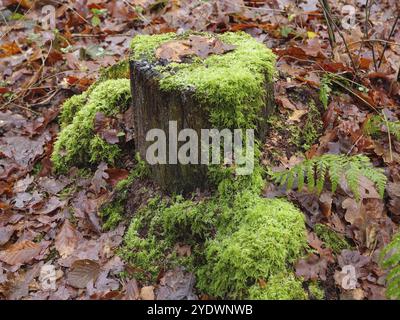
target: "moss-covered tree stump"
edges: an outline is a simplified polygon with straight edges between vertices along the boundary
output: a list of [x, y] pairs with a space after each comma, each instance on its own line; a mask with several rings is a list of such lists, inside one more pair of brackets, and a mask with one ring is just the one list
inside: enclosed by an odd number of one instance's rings
[[[170, 33], [150, 36], [142, 35], [134, 37], [131, 45], [132, 53], [130, 61], [131, 86], [135, 115], [136, 147], [142, 158], [146, 159], [146, 151], [155, 141], [146, 141], [146, 134], [153, 129], [162, 129], [166, 134], [166, 148], [168, 156], [170, 148], [174, 149], [174, 144], [169, 141], [171, 137], [169, 130], [171, 121], [176, 121], [176, 129], [178, 133], [183, 129], [194, 129], [200, 138], [202, 129], [255, 129], [258, 136], [262, 136], [266, 129], [266, 120], [273, 107], [273, 88], [272, 84], [275, 56], [269, 49], [245, 33], [227, 33], [220, 35], [190, 33], [182, 35]], [[207, 166], [199, 164], [170, 163], [172, 159], [168, 157], [166, 163], [158, 162], [151, 166], [152, 175], [162, 188], [171, 192], [190, 191], [207, 185]], [[177, 149], [187, 142], [184, 140], [177, 143]], [[199, 143], [198, 155], [202, 154]]]

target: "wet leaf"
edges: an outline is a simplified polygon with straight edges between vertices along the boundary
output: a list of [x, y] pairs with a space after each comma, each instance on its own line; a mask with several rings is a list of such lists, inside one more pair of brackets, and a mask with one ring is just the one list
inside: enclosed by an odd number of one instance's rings
[[78, 260], [73, 263], [69, 272], [67, 276], [67, 280], [68, 284], [76, 288], [84, 289], [90, 281], [95, 281], [100, 273], [100, 265], [96, 262], [92, 260], [85, 259], [83, 260]]
[[73, 253], [76, 247], [79, 240], [79, 235], [75, 228], [70, 222], [68, 219], [66, 219], [55, 239], [55, 246], [57, 250], [62, 258], [66, 258], [67, 257]]
[[15, 265], [24, 264], [32, 261], [36, 257], [38, 256], [41, 251], [41, 246], [38, 244], [27, 240], [19, 242], [8, 247], [6, 250], [0, 251], [0, 260], [10, 265]]

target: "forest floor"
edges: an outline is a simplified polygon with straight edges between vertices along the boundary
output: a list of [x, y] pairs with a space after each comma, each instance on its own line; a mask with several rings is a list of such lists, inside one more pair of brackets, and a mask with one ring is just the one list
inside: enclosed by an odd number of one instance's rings
[[[70, 96], [83, 92], [97, 79], [100, 69], [114, 64], [129, 55], [129, 42], [138, 33], [154, 34], [188, 30], [217, 32], [245, 31], [272, 49], [277, 56], [278, 77], [275, 83], [276, 121], [282, 125], [269, 133], [265, 140], [263, 165], [283, 169], [292, 167], [303, 160], [326, 154], [367, 155], [376, 167], [383, 168], [388, 179], [384, 199], [379, 198], [373, 184], [362, 179], [361, 203], [343, 184], [335, 194], [326, 186], [320, 194], [284, 190], [270, 183], [263, 193], [267, 197], [285, 195], [299, 207], [306, 217], [309, 243], [316, 253], [296, 264], [296, 275], [322, 282], [327, 299], [385, 299], [385, 272], [378, 264], [379, 253], [397, 231], [400, 220], [400, 140], [383, 123], [373, 135], [365, 133], [365, 125], [371, 117], [378, 116], [392, 122], [400, 121], [400, 83], [400, 9], [398, 0], [357, 0], [329, 1], [335, 26], [329, 29], [318, 0], [269, 0], [263, 1], [221, 0], [217, 1], [95, 0], [60, 1], [2, 0], [0, 7], [0, 298], [11, 299], [155, 299], [153, 289], [160, 288], [166, 281], [166, 274], [160, 274], [157, 283], [145, 286], [134, 278], [134, 270], [115, 253], [122, 242], [129, 220], [110, 231], [104, 231], [98, 212], [100, 207], [111, 200], [116, 183], [127, 177], [132, 166], [132, 159], [127, 159], [117, 168], [102, 164], [97, 168], [82, 170], [73, 167], [66, 175], [55, 175], [50, 158], [59, 129], [57, 119], [62, 103]], [[336, 253], [324, 247], [312, 228], [317, 224], [324, 224], [345, 237], [352, 248]], [[357, 271], [357, 288], [348, 291], [342, 286], [341, 269], [347, 265], [354, 265]], [[57, 278], [55, 290], [44, 290], [40, 283], [43, 265], [53, 265]], [[41, 22], [48, 13], [42, 10], [47, 4], [55, 8], [55, 30], [50, 31]], [[183, 274], [176, 274], [183, 281], [193, 281]], [[132, 276], [120, 277], [121, 272]], [[336, 39], [329, 36], [332, 29]]]

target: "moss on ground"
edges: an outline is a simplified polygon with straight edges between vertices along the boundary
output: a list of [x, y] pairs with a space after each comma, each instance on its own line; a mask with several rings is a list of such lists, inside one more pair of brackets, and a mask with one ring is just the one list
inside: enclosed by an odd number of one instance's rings
[[300, 257], [306, 245], [304, 219], [303, 214], [287, 201], [276, 199], [266, 199], [258, 198], [256, 204], [246, 210], [243, 214], [243, 218], [237, 230], [231, 234], [220, 233], [206, 245], [206, 264], [198, 270], [198, 287], [205, 292], [217, 297], [240, 298], [247, 297], [247, 292], [249, 285], [253, 285], [258, 279], [267, 278], [287, 269], [288, 264], [292, 263]]
[[311, 146], [316, 143], [322, 131], [323, 125], [321, 115], [313, 100], [309, 104], [309, 110], [307, 114], [304, 118], [305, 121], [301, 124], [300, 123], [292, 124], [288, 124], [286, 117], [276, 114], [269, 117], [268, 122], [273, 129], [277, 131], [284, 140], [285, 144], [289, 147], [294, 147], [295, 150], [301, 150], [304, 152], [310, 149]]
[[[63, 111], [64, 127], [61, 131], [55, 143], [52, 159], [55, 169], [59, 172], [65, 172], [72, 166], [84, 166], [90, 164], [96, 164], [102, 161], [109, 163], [113, 163], [120, 153], [120, 149], [118, 145], [108, 143], [95, 133], [94, 128], [94, 120], [97, 112], [101, 112], [110, 117], [114, 116], [128, 108], [131, 97], [130, 88], [130, 84], [128, 79], [120, 79], [116, 80], [109, 80], [99, 83], [90, 93], [87, 98], [87, 102], [83, 105], [78, 105], [84, 101], [82, 97], [74, 99], [67, 103], [68, 108]], [[71, 102], [77, 102], [75, 105]]]
[[[121, 252], [122, 257], [138, 270], [144, 270], [135, 276], [141, 279], [146, 279], [150, 283], [156, 279], [161, 269], [169, 268], [178, 263], [183, 263], [197, 275], [197, 286], [201, 291], [216, 297], [229, 298], [249, 298], [248, 288], [260, 278], [267, 279], [276, 273], [291, 269], [291, 264], [302, 255], [306, 245], [306, 234], [303, 214], [285, 200], [260, 198], [260, 173], [249, 179], [235, 181], [229, 178], [220, 182], [219, 190], [216, 195], [200, 200], [185, 200], [180, 196], [172, 200], [156, 198], [134, 216], [125, 238], [125, 242]], [[178, 243], [192, 245], [192, 257], [178, 260], [172, 249]]]
[[332, 249], [334, 253], [339, 254], [342, 250], [347, 249], [351, 249], [351, 247], [349, 243], [345, 240], [345, 238], [327, 226], [322, 224], [317, 224], [314, 226], [314, 230], [317, 235], [324, 243], [327, 248], [331, 248]]
[[[209, 178], [217, 187], [214, 195], [201, 199], [185, 199], [180, 196], [170, 199], [154, 198], [133, 217], [120, 252], [121, 256], [137, 270], [136, 278], [153, 283], [162, 269], [167, 269], [176, 264], [182, 263], [197, 275], [197, 287], [203, 292], [216, 297], [227, 298], [247, 298], [256, 294], [254, 289], [259, 278], [271, 281], [270, 291], [257, 293], [260, 298], [288, 296], [301, 299], [306, 297], [300, 281], [290, 277], [283, 285], [274, 285], [282, 272], [290, 274], [294, 263], [302, 254], [307, 244], [304, 218], [301, 212], [287, 201], [276, 199], [265, 199], [259, 196], [264, 185], [260, 163], [259, 141], [255, 141], [254, 172], [249, 175], [235, 175], [234, 167], [212, 166], [209, 170]], [[195, 58], [189, 63], [171, 63], [166, 65], [157, 61], [155, 51], [160, 45], [171, 40], [186, 39], [190, 34], [179, 35], [169, 34], [150, 36], [136, 36], [132, 42], [132, 59], [150, 62], [159, 72], [160, 89], [167, 91], [192, 91], [201, 103], [209, 106], [210, 123], [217, 129], [232, 128], [256, 128], [260, 110], [265, 104], [265, 84], [273, 80], [275, 57], [269, 49], [245, 33], [226, 33], [217, 36], [223, 43], [236, 45], [233, 51], [220, 55], [212, 55], [205, 59]], [[191, 257], [179, 258], [173, 249], [178, 243], [192, 246]], [[212, 35], [202, 34], [208, 38]]]
[[249, 291], [249, 295], [250, 299], [257, 300], [307, 300], [308, 296], [302, 286], [302, 281], [296, 278], [293, 273], [286, 273], [282, 272], [274, 275], [269, 278], [267, 284], [263, 287], [257, 284], [252, 286]]
[[66, 100], [63, 104], [60, 111], [60, 115], [59, 118], [61, 129], [63, 129], [68, 125], [72, 123], [73, 119], [77, 112], [81, 110], [83, 108], [87, 101], [87, 95], [84, 91], [84, 93], [77, 95], [75, 95]]
[[308, 288], [310, 295], [310, 299], [317, 300], [324, 300], [325, 296], [325, 293], [323, 289], [320, 284], [316, 281], [312, 281], [308, 286]]

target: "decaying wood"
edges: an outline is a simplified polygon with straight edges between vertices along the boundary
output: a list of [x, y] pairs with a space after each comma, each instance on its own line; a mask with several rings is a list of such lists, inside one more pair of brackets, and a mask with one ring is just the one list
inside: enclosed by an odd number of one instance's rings
[[[180, 92], [165, 92], [160, 90], [158, 82], [159, 75], [149, 63], [142, 61], [130, 61], [131, 86], [135, 119], [135, 141], [136, 149], [145, 160], [147, 148], [154, 142], [146, 142], [146, 135], [149, 130], [157, 128], [163, 130], [167, 136], [167, 151], [169, 147], [168, 136], [169, 121], [177, 121], [177, 131], [187, 128], [194, 129], [200, 138], [200, 129], [211, 129], [208, 117], [208, 109], [213, 106], [206, 106], [195, 100], [193, 92], [188, 91]], [[179, 164], [159, 164], [150, 166], [153, 179], [159, 184], [161, 188], [169, 192], [188, 192], [207, 187], [207, 167], [203, 165], [184, 165]], [[259, 137], [263, 137], [267, 128], [267, 118], [273, 108], [273, 83], [265, 83], [265, 105], [260, 114], [260, 121], [256, 133]], [[178, 143], [178, 148], [184, 143]]]

